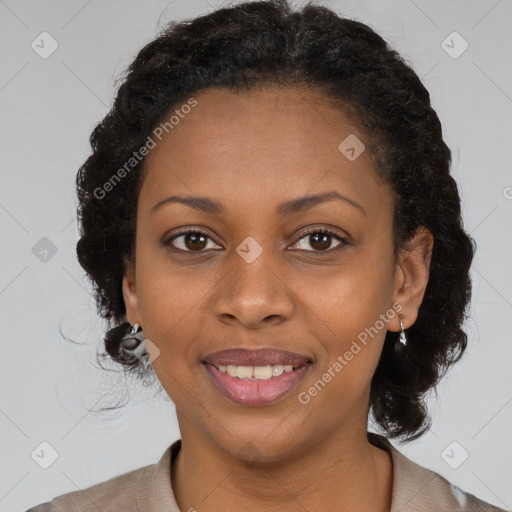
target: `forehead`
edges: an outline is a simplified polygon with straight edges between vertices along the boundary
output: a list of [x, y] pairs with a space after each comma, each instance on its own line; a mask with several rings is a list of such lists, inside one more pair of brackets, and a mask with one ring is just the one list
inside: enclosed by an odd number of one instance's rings
[[[199, 144], [196, 137], [200, 136], [205, 149], [212, 151], [217, 144], [238, 145], [240, 151], [249, 151], [260, 148], [277, 149], [284, 143], [288, 147], [294, 147], [301, 153], [306, 154], [305, 142], [332, 148], [333, 140], [337, 149], [336, 142], [345, 131], [353, 132], [355, 129], [340, 109], [334, 107], [332, 100], [316, 91], [302, 87], [287, 88], [269, 87], [244, 91], [234, 91], [223, 88], [213, 88], [201, 91], [193, 96], [197, 104], [179, 117], [173, 115], [175, 124], [168, 132], [169, 138], [163, 133], [164, 143], [159, 146], [179, 146], [184, 149]], [[173, 107], [169, 113], [168, 117], [184, 108], [185, 103]]]
[[[250, 188], [253, 200], [268, 202], [272, 197], [295, 196], [335, 189], [353, 196], [359, 202], [371, 201], [372, 197], [383, 192], [377, 182], [369, 154], [365, 149], [365, 135], [352, 122], [321, 93], [307, 88], [269, 88], [237, 92], [221, 88], [203, 90], [193, 96], [197, 103], [191, 108], [181, 108], [187, 101], [180, 105], [175, 105], [164, 119], [164, 123], [173, 116], [172, 127], [161, 130], [160, 140], [154, 137], [156, 144], [146, 158], [144, 184], [141, 191], [141, 201], [154, 200], [167, 193], [183, 192], [188, 194], [207, 195], [235, 199], [234, 190], [240, 196]], [[346, 157], [346, 139], [360, 153], [355, 159]]]

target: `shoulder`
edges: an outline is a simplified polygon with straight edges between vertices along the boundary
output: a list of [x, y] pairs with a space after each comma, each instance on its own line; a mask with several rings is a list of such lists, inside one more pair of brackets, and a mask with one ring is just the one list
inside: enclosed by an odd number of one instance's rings
[[402, 462], [402, 469], [409, 471], [410, 479], [402, 479], [402, 487], [396, 490], [402, 504], [408, 503], [415, 510], [427, 512], [431, 510], [457, 512], [506, 512], [505, 510], [482, 500], [452, 483], [440, 474], [416, 463], [400, 454]]
[[96, 512], [100, 510], [104, 512], [113, 512], [121, 510], [125, 512], [139, 512], [138, 502], [149, 487], [151, 475], [156, 465], [154, 464], [139, 468], [86, 488], [57, 496], [50, 502], [39, 504], [25, 512]]
[[462, 489], [449, 481], [441, 475], [426, 468], [420, 466], [425, 473], [431, 477], [431, 484], [427, 486], [420, 499], [425, 503], [434, 503], [438, 508], [435, 510], [455, 512], [507, 512], [505, 509], [498, 507], [480, 499], [474, 495]]
[[463, 490], [441, 477], [445, 481], [445, 485], [449, 486], [451, 494], [455, 497], [461, 508], [459, 509], [463, 512], [507, 512], [506, 509], [500, 508], [482, 500], [470, 493]]
[[472, 512], [507, 512], [506, 509], [500, 508], [482, 500], [470, 493], [453, 484], [440, 474], [416, 463], [401, 453], [383, 436], [371, 433], [368, 437], [369, 441], [380, 448], [384, 449], [390, 453], [393, 464], [392, 512], [397, 512], [405, 510], [417, 512]]

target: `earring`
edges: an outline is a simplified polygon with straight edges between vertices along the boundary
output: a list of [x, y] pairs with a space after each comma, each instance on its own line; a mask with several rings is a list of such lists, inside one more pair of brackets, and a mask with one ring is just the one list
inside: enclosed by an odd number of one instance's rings
[[136, 358], [145, 365], [149, 359], [142, 330], [137, 322], [132, 327], [130, 333], [124, 336], [123, 337], [120, 346], [124, 358], [131, 359]]
[[401, 330], [399, 338], [399, 342], [406, 346], [407, 341], [402, 320], [403, 315], [400, 315], [400, 324]]

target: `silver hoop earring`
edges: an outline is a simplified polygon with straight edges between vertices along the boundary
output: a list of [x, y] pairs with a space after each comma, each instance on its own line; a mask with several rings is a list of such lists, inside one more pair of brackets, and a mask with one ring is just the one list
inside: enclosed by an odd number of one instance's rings
[[399, 338], [399, 342], [406, 346], [407, 341], [404, 329], [404, 326], [402, 321], [402, 317], [400, 317], [400, 324], [401, 330]]

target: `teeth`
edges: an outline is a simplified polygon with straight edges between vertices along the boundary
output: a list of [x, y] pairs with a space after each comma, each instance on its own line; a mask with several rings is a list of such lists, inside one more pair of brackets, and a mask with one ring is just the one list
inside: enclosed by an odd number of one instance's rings
[[219, 365], [218, 368], [221, 372], [226, 373], [230, 376], [245, 379], [268, 380], [274, 377], [278, 377], [284, 372], [289, 372], [293, 371], [294, 367], [293, 365], [276, 365], [254, 366]]
[[[249, 377], [253, 377], [260, 380], [267, 380], [273, 377], [273, 371], [272, 366], [268, 365], [266, 366], [254, 366], [251, 371], [251, 367], [245, 367], [248, 368]], [[244, 367], [239, 367], [239, 377], [240, 375], [240, 368], [244, 368]]]
[[252, 378], [253, 376], [253, 367], [239, 366], [237, 366], [237, 377], [242, 378]]
[[270, 368], [272, 368], [272, 376], [276, 377], [280, 375], [284, 372], [284, 366], [282, 365], [274, 365]]

